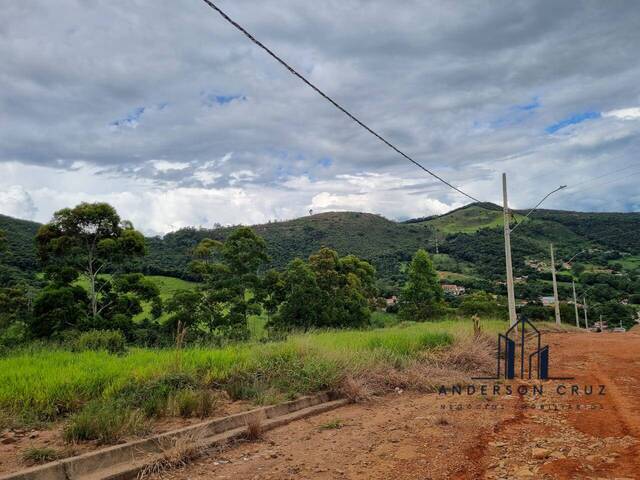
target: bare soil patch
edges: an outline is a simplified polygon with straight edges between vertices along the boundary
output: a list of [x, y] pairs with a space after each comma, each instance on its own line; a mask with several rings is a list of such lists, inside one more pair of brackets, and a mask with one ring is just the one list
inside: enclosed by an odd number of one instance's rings
[[[632, 479], [640, 476], [640, 336], [632, 334], [548, 333], [544, 338], [551, 346], [552, 375], [573, 376], [575, 380], [546, 382], [544, 396], [511, 394], [460, 396], [454, 397], [400, 390], [359, 404], [354, 404], [267, 432], [260, 441], [242, 443], [221, 452], [196, 459], [187, 467], [165, 472], [157, 477], [177, 479], [213, 478], [218, 479], [490, 479]], [[579, 394], [560, 394], [557, 390], [558, 384], [579, 385]], [[584, 385], [605, 386], [605, 395], [587, 395], [583, 389]]]

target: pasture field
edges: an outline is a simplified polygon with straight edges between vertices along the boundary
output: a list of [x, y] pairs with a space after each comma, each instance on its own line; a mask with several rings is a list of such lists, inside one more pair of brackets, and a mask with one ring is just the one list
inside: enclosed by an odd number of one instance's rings
[[[163, 302], [167, 301], [177, 292], [183, 290], [191, 290], [196, 288], [200, 285], [196, 282], [193, 282], [171, 277], [156, 275], [146, 275], [145, 277], [155, 283], [159, 289], [161, 298]], [[147, 302], [142, 302], [143, 311], [134, 317], [134, 321], [140, 321], [151, 316], [151, 304]], [[89, 283], [87, 279], [83, 277], [76, 281], [77, 285], [81, 286], [88, 291], [89, 289]], [[166, 312], [160, 316], [159, 320], [163, 322], [168, 316]], [[109, 278], [110, 274], [104, 274], [99, 277]]]

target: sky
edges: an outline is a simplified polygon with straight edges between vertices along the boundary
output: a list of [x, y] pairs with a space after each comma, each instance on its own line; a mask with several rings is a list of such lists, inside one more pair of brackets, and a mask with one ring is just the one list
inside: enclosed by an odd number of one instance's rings
[[[249, 41], [200, 0], [56, 0], [5, 1], [0, 14], [0, 213], [46, 223], [56, 210], [83, 202], [107, 201], [146, 235], [160, 235], [183, 227], [262, 223], [328, 211], [354, 210], [376, 213], [398, 220], [443, 213], [470, 202], [397, 155], [334, 108]], [[218, 0], [218, 5], [313, 82], [405, 152], [459, 188], [484, 201], [501, 202], [501, 172], [507, 172], [511, 207], [528, 208], [562, 183], [569, 187], [548, 199], [545, 207], [585, 211], [640, 211], [640, 148], [640, 2], [616, 1], [429, 1], [329, 0], [317, 3], [288, 0]]]

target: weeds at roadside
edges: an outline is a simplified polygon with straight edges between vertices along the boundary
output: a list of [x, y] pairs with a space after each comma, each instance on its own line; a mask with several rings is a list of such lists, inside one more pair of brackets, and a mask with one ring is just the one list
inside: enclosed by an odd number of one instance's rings
[[358, 403], [369, 400], [372, 396], [371, 390], [364, 379], [360, 378], [355, 378], [350, 375], [344, 378], [337, 390], [338, 394], [343, 396], [353, 403]]
[[[30, 427], [39, 422], [69, 418], [66, 437], [74, 441], [83, 438], [93, 438], [103, 442], [123, 435], [118, 433], [95, 434], [101, 428], [88, 428], [89, 419], [82, 420], [84, 408], [89, 410], [83, 417], [90, 417], [96, 408], [96, 403], [117, 405], [117, 411], [138, 411], [142, 420], [168, 415], [187, 416], [209, 416], [226, 391], [232, 400], [247, 400], [259, 404], [270, 404], [325, 390], [337, 392], [354, 401], [364, 401], [374, 395], [387, 393], [398, 388], [402, 390], [432, 391], [440, 379], [465, 381], [470, 372], [493, 368], [495, 360], [483, 343], [484, 335], [478, 337], [479, 346], [468, 345], [473, 333], [471, 322], [446, 321], [409, 324], [386, 329], [321, 331], [290, 335], [285, 341], [263, 344], [242, 344], [213, 348], [183, 347], [179, 337], [175, 348], [155, 349], [130, 348], [124, 356], [109, 355], [105, 350], [73, 352], [62, 349], [29, 349], [0, 359], [0, 423], [10, 427], [17, 422]], [[482, 322], [483, 333], [502, 330], [505, 322]], [[216, 399], [206, 395], [205, 391], [217, 393]], [[132, 423], [118, 420], [117, 424]]]
[[60, 452], [52, 448], [46, 447], [29, 447], [21, 454], [22, 462], [30, 466], [42, 464], [57, 460], [65, 456]]
[[167, 414], [171, 416], [179, 416], [185, 418], [194, 417], [205, 418], [209, 416], [214, 412], [218, 405], [218, 398], [212, 391], [205, 389], [198, 389], [196, 390], [188, 389], [179, 390], [170, 394], [167, 401]]
[[320, 431], [321, 430], [341, 429], [344, 425], [343, 421], [340, 419], [335, 419], [330, 421], [319, 426]]
[[127, 435], [140, 435], [149, 432], [147, 420], [142, 411], [130, 409], [112, 401], [94, 401], [89, 404], [81, 411], [73, 415], [63, 429], [63, 438], [69, 443], [95, 440], [100, 444], [112, 444], [117, 442]]
[[161, 458], [146, 466], [138, 473], [137, 480], [142, 480], [148, 477], [161, 475], [171, 470], [185, 467], [195, 459], [201, 456], [205, 449], [202, 443], [202, 432], [198, 432], [183, 436], [173, 440], [171, 446], [163, 449]]
[[245, 439], [249, 441], [256, 441], [262, 439], [264, 433], [263, 424], [263, 419], [261, 415], [252, 415], [246, 422], [246, 430], [244, 436]]

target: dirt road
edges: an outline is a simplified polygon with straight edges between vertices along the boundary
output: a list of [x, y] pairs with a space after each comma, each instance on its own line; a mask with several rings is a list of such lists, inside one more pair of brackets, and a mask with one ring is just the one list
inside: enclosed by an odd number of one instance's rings
[[[304, 421], [296, 422], [267, 433], [261, 441], [237, 445], [216, 455], [208, 456], [183, 469], [164, 474], [164, 478], [195, 479], [490, 479], [534, 478], [563, 479], [623, 479], [640, 478], [640, 334], [606, 334], [565, 333], [544, 335], [551, 348], [551, 375], [576, 377], [572, 380], [544, 382], [543, 395], [532, 395], [530, 383], [527, 393], [508, 395], [502, 383], [500, 393], [492, 395], [493, 382], [487, 382], [491, 388], [487, 395], [422, 395], [400, 392], [363, 404], [347, 406]], [[524, 383], [512, 383], [514, 389]]]

